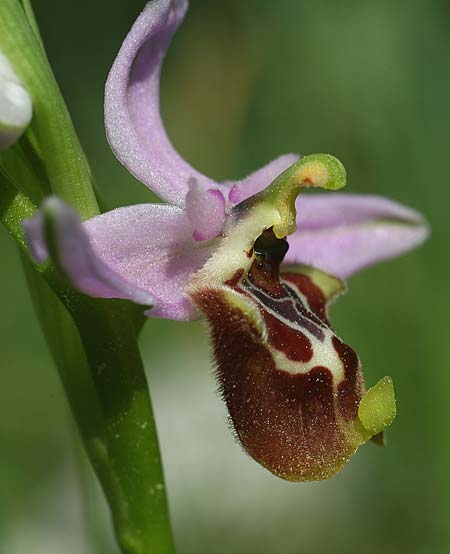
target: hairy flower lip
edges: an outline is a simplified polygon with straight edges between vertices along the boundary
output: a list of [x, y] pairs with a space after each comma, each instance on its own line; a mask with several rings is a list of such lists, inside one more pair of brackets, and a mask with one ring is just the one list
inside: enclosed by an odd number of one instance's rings
[[232, 279], [222, 282], [209, 276], [192, 283], [191, 295], [208, 320], [221, 391], [228, 408], [237, 439], [250, 456], [275, 475], [289, 481], [309, 481], [329, 478], [342, 468], [362, 443], [383, 431], [395, 418], [395, 402], [391, 378], [382, 378], [370, 391], [365, 391], [360, 362], [354, 351], [340, 340], [329, 325], [326, 307], [343, 289], [343, 284], [337, 279], [312, 268], [293, 268], [280, 275], [278, 269], [286, 252], [286, 243], [271, 231], [263, 234], [256, 243], [250, 258], [251, 270], [240, 268]]

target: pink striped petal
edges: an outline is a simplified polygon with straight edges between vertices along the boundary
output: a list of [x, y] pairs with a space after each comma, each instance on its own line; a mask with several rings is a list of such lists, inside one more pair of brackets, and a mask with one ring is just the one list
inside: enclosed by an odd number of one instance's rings
[[300, 263], [314, 266], [342, 278], [346, 278], [365, 267], [399, 255], [421, 244], [429, 234], [429, 228], [421, 213], [395, 202], [379, 196], [338, 193], [334, 194], [300, 195], [297, 201], [297, 231], [288, 238], [290, 247], [285, 260], [286, 263]]
[[176, 152], [167, 135], [160, 115], [159, 86], [161, 66], [172, 36], [184, 17], [187, 7], [187, 0], [154, 0], [146, 5], [127, 36], [111, 69], [105, 88], [105, 123], [108, 140], [116, 156], [131, 173], [167, 202], [177, 205], [183, 205], [188, 189], [188, 180], [193, 178], [206, 187], [213, 185], [213, 181], [193, 168]]

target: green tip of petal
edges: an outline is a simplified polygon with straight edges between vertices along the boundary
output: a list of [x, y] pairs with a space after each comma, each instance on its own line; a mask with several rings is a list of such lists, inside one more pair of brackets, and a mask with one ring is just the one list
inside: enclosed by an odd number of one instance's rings
[[298, 174], [298, 178], [302, 180], [303, 186], [319, 187], [329, 190], [337, 190], [343, 188], [346, 184], [346, 170], [340, 161], [336, 158], [327, 154], [312, 154], [302, 158], [296, 163]]
[[329, 190], [338, 190], [346, 185], [346, 171], [341, 162], [331, 155], [325, 154], [312, 154], [302, 158], [281, 174], [263, 193], [262, 197], [263, 201], [276, 207], [280, 216], [280, 222], [273, 225], [273, 229], [277, 238], [281, 238], [295, 231], [295, 222], [296, 218], [295, 201], [302, 188], [323, 188]]
[[379, 434], [387, 427], [391, 424], [395, 417], [396, 413], [396, 403], [392, 379], [389, 377], [383, 377], [376, 385], [369, 389], [362, 399], [359, 406], [358, 413], [358, 417], [364, 428], [371, 436]]

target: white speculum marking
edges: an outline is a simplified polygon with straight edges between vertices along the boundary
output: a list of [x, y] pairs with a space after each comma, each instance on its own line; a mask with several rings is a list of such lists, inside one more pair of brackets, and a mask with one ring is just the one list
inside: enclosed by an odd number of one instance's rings
[[[309, 313], [308, 321], [315, 325], [314, 321], [320, 321], [320, 329], [323, 339], [317, 337], [317, 333], [312, 332], [305, 327], [296, 322], [283, 317], [280, 312], [272, 309], [261, 298], [262, 296], [266, 300], [270, 299], [270, 303], [280, 304], [287, 301], [286, 297], [280, 298], [275, 298], [258, 289], [258, 297], [255, 293], [254, 287], [247, 281], [245, 289], [256, 303], [260, 305], [269, 313], [287, 326], [304, 335], [311, 343], [313, 355], [311, 359], [307, 362], [295, 361], [288, 359], [284, 353], [276, 349], [269, 344], [269, 348], [277, 368], [293, 375], [300, 374], [305, 374], [315, 367], [322, 366], [330, 370], [333, 377], [333, 383], [336, 388], [345, 378], [345, 372], [343, 363], [335, 349], [332, 340], [335, 334], [326, 324], [318, 319], [312, 311], [306, 298], [292, 282], [285, 283], [296, 295]], [[292, 305], [296, 310], [295, 303], [291, 300]]]

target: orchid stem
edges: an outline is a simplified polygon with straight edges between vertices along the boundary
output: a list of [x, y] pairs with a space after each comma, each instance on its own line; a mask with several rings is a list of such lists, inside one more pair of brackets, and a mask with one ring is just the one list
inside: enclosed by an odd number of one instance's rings
[[39, 28], [37, 23], [32, 5], [30, 0], [21, 0], [24, 12], [32, 29], [44, 50], [44, 47], [42, 39]]
[[39, 319], [59, 372], [75, 418], [92, 464], [99, 478], [110, 506], [118, 540], [124, 554], [172, 554], [174, 550], [161, 460], [156, 428], [144, 370], [136, 339], [136, 317], [128, 302], [89, 298], [67, 287], [51, 266], [34, 266], [28, 258], [21, 222], [35, 213], [35, 205], [20, 192], [16, 190], [6, 174], [0, 171], [0, 219], [15, 239], [22, 251], [28, 283]]
[[[120, 501], [112, 512], [119, 542], [125, 554], [169, 554], [174, 551], [157, 433], [144, 370], [136, 340], [132, 318], [126, 301], [93, 301], [89, 299], [85, 307], [82, 302], [74, 310], [73, 315], [78, 327], [102, 407], [105, 425], [105, 437], [113, 484], [116, 489], [115, 501]], [[114, 317], [110, 314], [114, 303]]]

